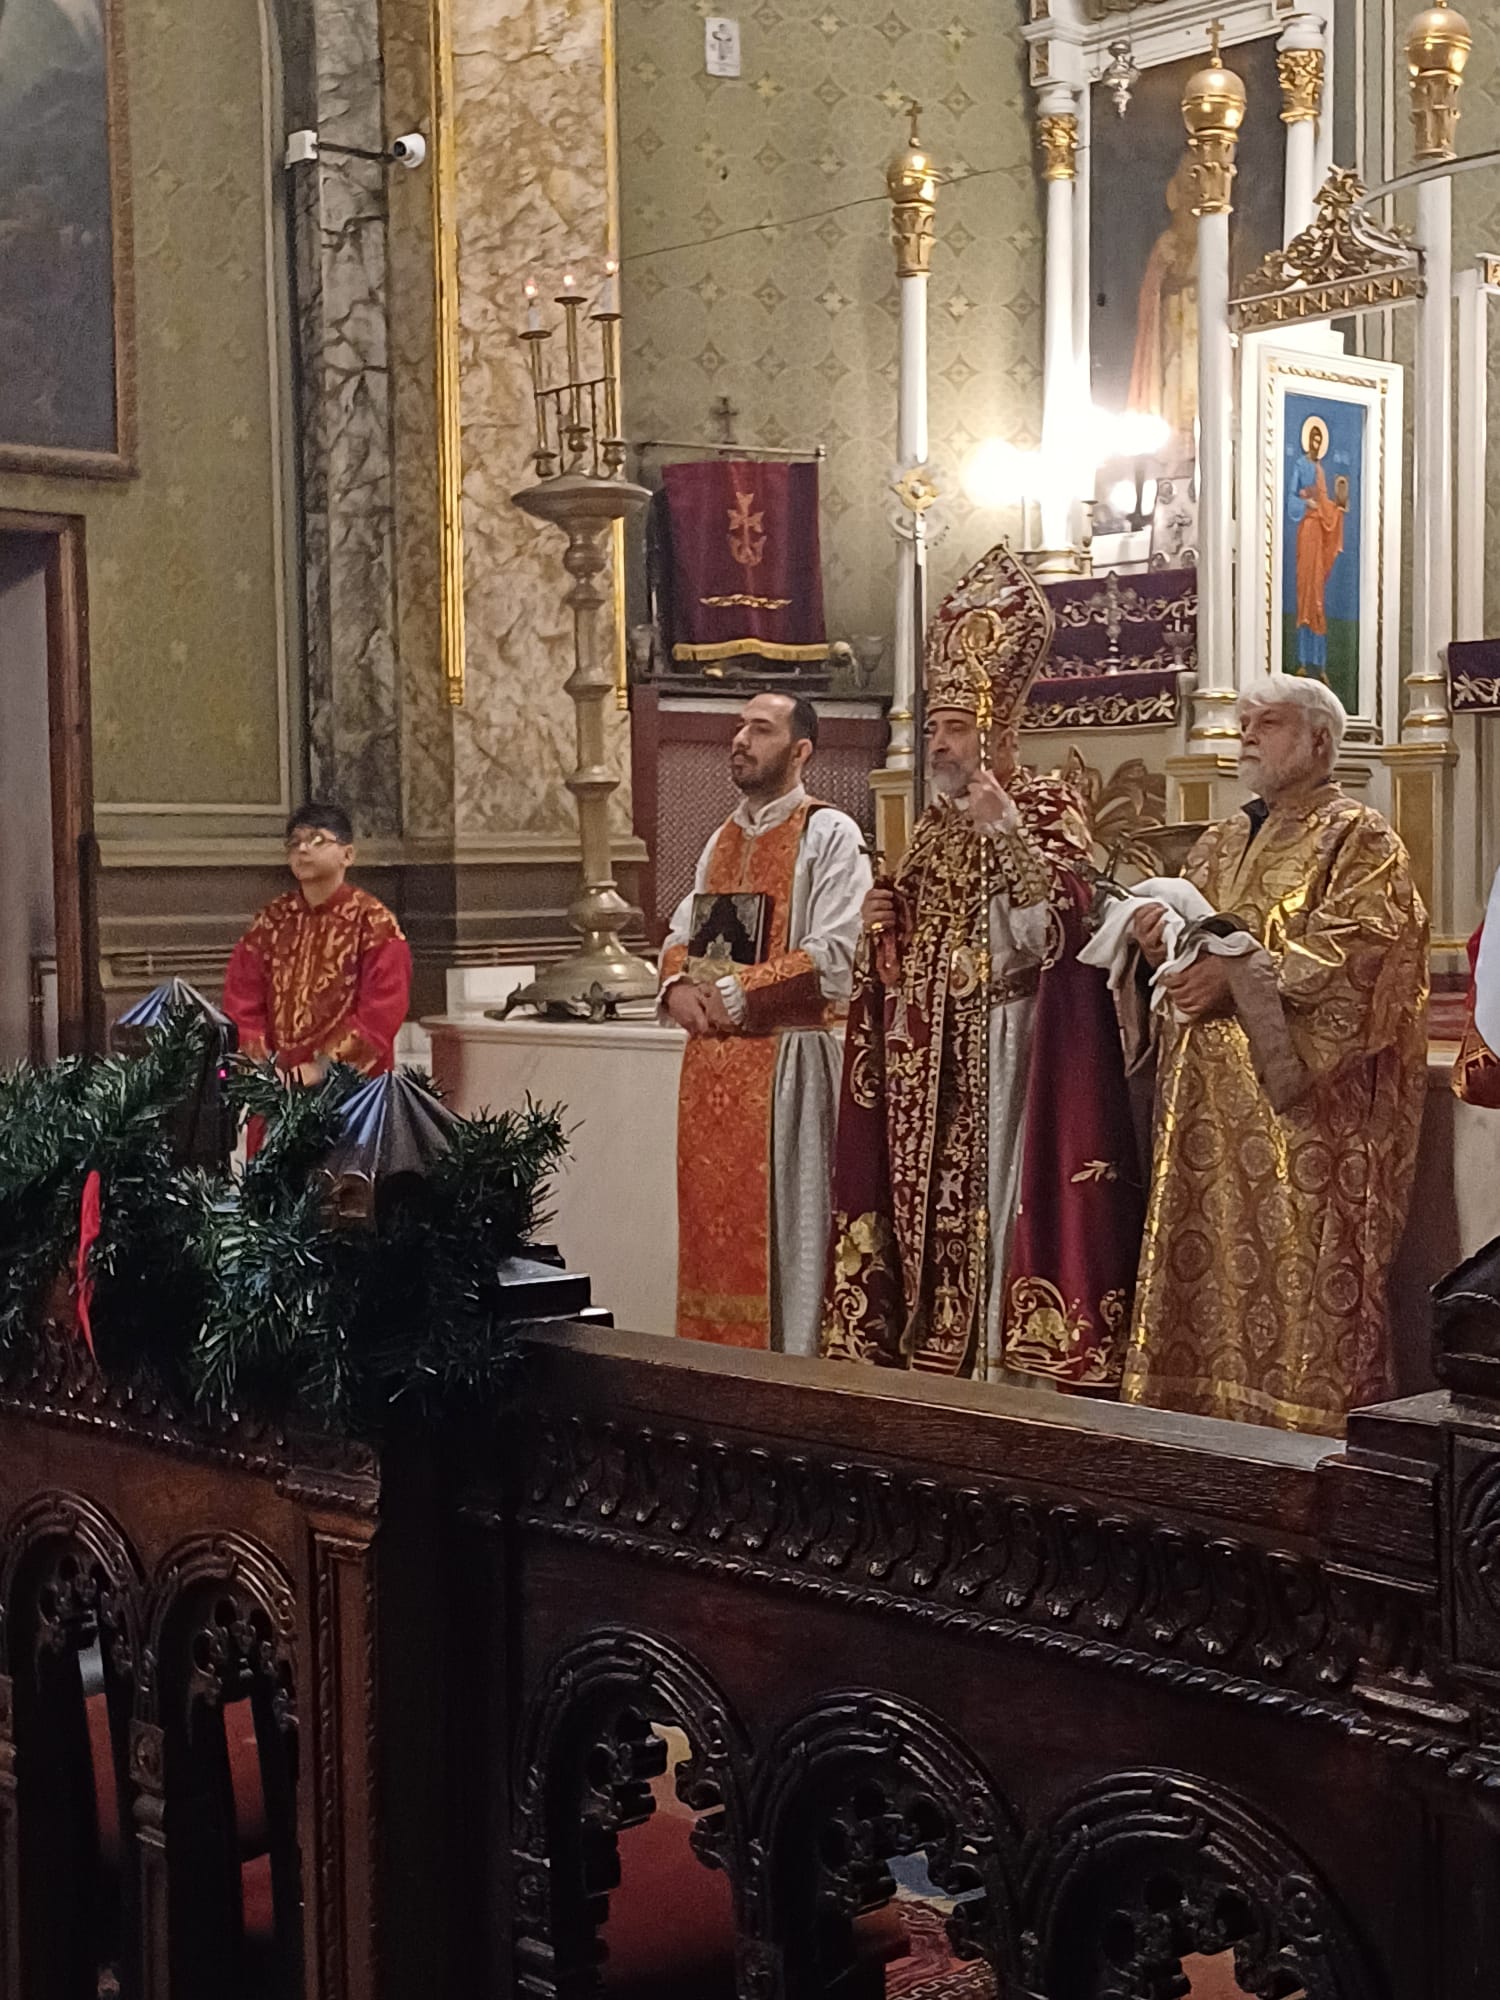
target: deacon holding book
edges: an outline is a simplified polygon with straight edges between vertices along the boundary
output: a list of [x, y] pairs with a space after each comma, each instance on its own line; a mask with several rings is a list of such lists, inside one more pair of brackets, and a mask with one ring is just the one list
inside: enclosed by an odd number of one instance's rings
[[784, 693], [761, 693], [746, 701], [730, 749], [730, 775], [741, 801], [699, 858], [693, 889], [676, 911], [662, 955], [661, 1009], [689, 1035], [681, 1073], [678, 1140], [679, 1275], [677, 1329], [682, 1337], [809, 1355], [816, 1354], [829, 1231], [829, 1183], [841, 1053], [834, 1026], [848, 1002], [861, 905], [872, 879], [859, 828], [849, 816], [808, 796], [802, 777], [817, 744], [818, 718], [810, 702]]
[[945, 601], [929, 633], [926, 657], [928, 764], [934, 794], [894, 875], [869, 894], [847, 1032], [834, 1187], [834, 1251], [823, 1349], [832, 1358], [991, 1381], [1109, 1391], [1119, 1382], [1143, 1205], [1122, 1055], [1106, 978], [1076, 957], [1092, 892], [1088, 833], [1076, 795], [1061, 781], [1024, 772], [1016, 757], [1021, 708], [1051, 641], [1052, 615], [1032, 576], [1001, 545], [974, 566]]

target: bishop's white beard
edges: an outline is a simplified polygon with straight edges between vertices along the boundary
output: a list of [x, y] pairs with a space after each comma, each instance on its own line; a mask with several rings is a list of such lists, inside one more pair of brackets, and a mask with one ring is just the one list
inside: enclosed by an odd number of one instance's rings
[[938, 769], [929, 768], [929, 779], [932, 790], [939, 795], [952, 799], [962, 799], [975, 773], [950, 767]]

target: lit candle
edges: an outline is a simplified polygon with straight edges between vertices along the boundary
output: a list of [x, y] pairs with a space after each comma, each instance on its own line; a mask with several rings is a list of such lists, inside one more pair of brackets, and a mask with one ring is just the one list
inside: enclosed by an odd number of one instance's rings
[[593, 314], [595, 320], [607, 318], [616, 319], [620, 317], [618, 262], [609, 258], [605, 264], [605, 276]]
[[539, 306], [537, 302], [538, 288], [533, 280], [529, 279], [525, 282], [524, 291], [527, 302], [525, 328], [526, 333], [534, 335], [544, 333], [544, 329]]

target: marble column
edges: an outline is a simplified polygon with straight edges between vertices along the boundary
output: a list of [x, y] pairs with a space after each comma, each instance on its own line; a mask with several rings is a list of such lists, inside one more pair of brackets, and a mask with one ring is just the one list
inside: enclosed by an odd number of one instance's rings
[[[531, 276], [549, 302], [570, 270], [585, 298], [595, 297], [614, 238], [616, 206], [607, 107], [613, 84], [608, 0], [571, 0], [566, 7], [538, 8], [529, 0], [452, 0], [467, 664], [466, 705], [454, 711], [455, 845], [460, 857], [513, 868], [530, 857], [577, 864], [578, 842], [574, 804], [563, 779], [574, 763], [574, 713], [565, 686], [575, 662], [558, 536], [514, 506], [511, 496], [533, 478], [527, 455], [535, 430], [524, 344], [516, 337], [525, 313], [524, 283]], [[629, 838], [629, 718], [611, 706], [605, 722], [605, 767], [620, 784], [611, 801], [614, 835]], [[613, 621], [607, 610], [605, 645], [613, 648]]]
[[[383, 164], [325, 156], [290, 170], [299, 370], [305, 616], [311, 766], [314, 789], [347, 803], [361, 835], [395, 837], [401, 829], [401, 779], [395, 626], [393, 453], [387, 283], [387, 189]], [[325, 143], [378, 150], [386, 143], [378, 8], [312, 0], [306, 31], [306, 117]]]
[[1242, 80], [1221, 63], [1215, 26], [1209, 65], [1190, 78], [1183, 97], [1183, 113], [1193, 160], [1191, 183], [1199, 234], [1199, 343], [1198, 370], [1199, 475], [1198, 662], [1190, 747], [1208, 753], [1233, 742], [1238, 735], [1234, 714], [1235, 691], [1233, 577], [1233, 356], [1229, 317], [1229, 225], [1236, 139], [1245, 114], [1246, 96]]
[[1039, 92], [1038, 139], [1047, 199], [1044, 280], [1044, 365], [1042, 439], [1042, 542], [1045, 551], [1059, 551], [1070, 546], [1079, 427], [1077, 351], [1075, 343], [1074, 212], [1078, 127], [1076, 92], [1067, 84], [1049, 83]]
[[1278, 41], [1277, 67], [1282, 99], [1281, 119], [1286, 128], [1283, 242], [1288, 243], [1313, 221], [1319, 182], [1317, 171], [1317, 138], [1324, 93], [1324, 22], [1311, 13], [1292, 16]]

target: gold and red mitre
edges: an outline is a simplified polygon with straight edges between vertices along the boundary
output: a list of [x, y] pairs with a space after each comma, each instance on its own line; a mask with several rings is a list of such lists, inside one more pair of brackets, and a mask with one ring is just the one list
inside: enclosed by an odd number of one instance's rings
[[1055, 620], [1038, 582], [1004, 543], [996, 546], [968, 570], [944, 600], [929, 627], [926, 644], [925, 683], [927, 709], [956, 708], [975, 715], [982, 725], [1000, 728], [1018, 720], [1030, 685], [1040, 671], [1051, 644]]

